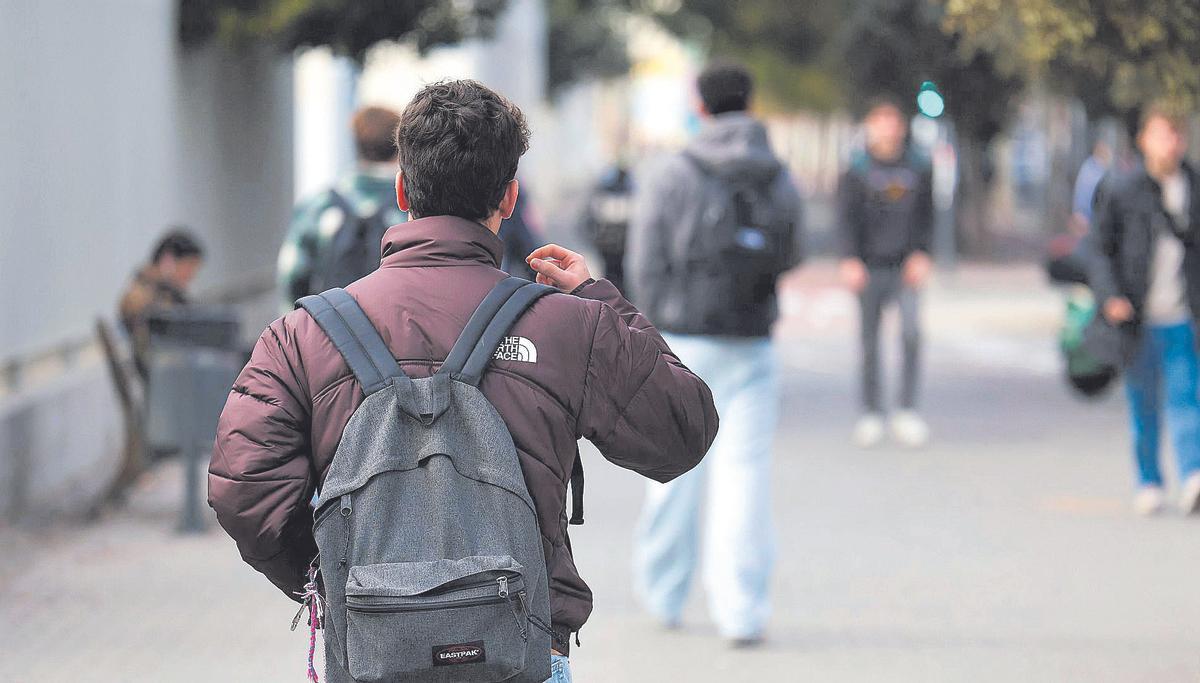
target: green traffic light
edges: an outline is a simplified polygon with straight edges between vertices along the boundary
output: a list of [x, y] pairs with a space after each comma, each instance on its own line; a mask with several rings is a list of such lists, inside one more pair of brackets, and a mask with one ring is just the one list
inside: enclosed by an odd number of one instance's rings
[[921, 86], [917, 98], [917, 105], [920, 113], [930, 118], [938, 118], [945, 112], [945, 102], [943, 97], [937, 89], [936, 85], [931, 81], [925, 81]]

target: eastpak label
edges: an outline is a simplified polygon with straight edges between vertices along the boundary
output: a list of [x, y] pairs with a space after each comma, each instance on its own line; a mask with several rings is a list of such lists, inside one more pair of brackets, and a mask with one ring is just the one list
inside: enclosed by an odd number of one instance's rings
[[432, 646], [432, 662], [434, 666], [442, 666], [475, 663], [487, 661], [483, 640], [474, 642], [446, 645]]

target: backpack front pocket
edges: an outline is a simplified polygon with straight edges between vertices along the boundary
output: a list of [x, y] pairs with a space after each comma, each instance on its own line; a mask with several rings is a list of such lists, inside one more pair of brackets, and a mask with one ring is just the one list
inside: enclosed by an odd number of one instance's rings
[[521, 565], [508, 556], [477, 556], [455, 560], [367, 565], [350, 568], [346, 588], [348, 669], [357, 681], [461, 681], [466, 683], [503, 681], [524, 670], [528, 632], [528, 602]]

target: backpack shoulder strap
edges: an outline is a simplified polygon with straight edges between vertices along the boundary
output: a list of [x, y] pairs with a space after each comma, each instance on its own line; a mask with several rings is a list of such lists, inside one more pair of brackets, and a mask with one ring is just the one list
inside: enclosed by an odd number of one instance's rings
[[358, 222], [372, 224], [385, 224], [384, 216], [392, 205], [387, 201], [380, 202], [371, 214], [363, 215], [359, 214], [356, 208], [344, 194], [334, 188], [329, 190], [329, 198], [331, 203], [343, 211], [347, 221], [353, 220]]
[[360, 384], [365, 395], [369, 395], [388, 385], [393, 378], [406, 377], [376, 329], [356, 301], [343, 289], [335, 288], [321, 294], [304, 297], [297, 302], [297, 307], [304, 308], [314, 319], [340, 353]]
[[517, 277], [509, 277], [497, 284], [485, 298], [470, 319], [439, 371], [440, 374], [449, 374], [455, 378], [473, 385], [478, 385], [484, 371], [501, 340], [516, 321], [534, 301], [557, 290], [551, 287], [534, 283]]
[[328, 191], [328, 196], [331, 204], [342, 210], [348, 219], [354, 219], [358, 218], [357, 212], [346, 197], [336, 189], [332, 188]]

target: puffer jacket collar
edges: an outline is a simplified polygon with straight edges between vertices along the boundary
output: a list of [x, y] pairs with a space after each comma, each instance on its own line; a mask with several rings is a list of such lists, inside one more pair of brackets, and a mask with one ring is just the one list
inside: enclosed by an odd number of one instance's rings
[[455, 216], [431, 216], [393, 226], [386, 231], [382, 244], [382, 268], [392, 268], [434, 266], [487, 265], [499, 268], [503, 255], [503, 241], [481, 224]]

